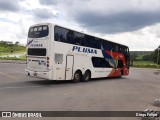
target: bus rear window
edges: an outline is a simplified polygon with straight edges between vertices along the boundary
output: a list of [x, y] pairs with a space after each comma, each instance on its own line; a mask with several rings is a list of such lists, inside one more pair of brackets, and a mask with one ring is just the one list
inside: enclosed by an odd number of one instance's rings
[[28, 48], [28, 55], [39, 56], [46, 56], [46, 49], [44, 48]]
[[48, 36], [49, 32], [48, 26], [44, 25], [45, 26], [38, 26], [30, 28], [28, 33], [28, 37], [31, 38], [37, 38], [44, 37]]

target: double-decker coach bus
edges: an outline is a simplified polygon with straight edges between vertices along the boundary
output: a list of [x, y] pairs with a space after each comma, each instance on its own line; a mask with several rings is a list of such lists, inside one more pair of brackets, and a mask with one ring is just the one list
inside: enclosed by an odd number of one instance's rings
[[51, 80], [72, 80], [75, 82], [83, 81], [87, 81], [92, 78], [111, 77], [120, 77], [124, 75], [129, 75], [129, 49], [127, 46], [116, 43], [106, 40], [93, 36], [79, 32], [57, 25], [49, 23], [45, 24], [38, 24], [34, 25], [29, 28], [27, 44], [27, 52], [26, 56], [27, 58], [26, 63], [27, 61], [25, 72], [27, 76], [37, 77], [46, 79]]

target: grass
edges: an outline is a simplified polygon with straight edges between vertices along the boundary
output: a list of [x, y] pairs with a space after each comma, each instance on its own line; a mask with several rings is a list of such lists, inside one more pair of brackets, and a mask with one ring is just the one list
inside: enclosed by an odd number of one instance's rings
[[26, 51], [16, 51], [11, 53], [7, 52], [5, 53], [0, 53], [0, 57], [7, 56], [8, 55], [21, 54], [25, 54]]
[[157, 65], [157, 64], [150, 61], [134, 61], [133, 63], [133, 67], [147, 68], [160, 68], [160, 65]]
[[1, 60], [18, 60], [25, 61], [26, 60], [26, 56], [24, 55], [22, 56], [18, 57], [20, 58], [14, 57], [0, 57]]
[[6, 44], [8, 43], [4, 41], [0, 41], [0, 59], [5, 60], [24, 60], [25, 62], [26, 58], [25, 55], [26, 51], [26, 47], [21, 45], [13, 44]]

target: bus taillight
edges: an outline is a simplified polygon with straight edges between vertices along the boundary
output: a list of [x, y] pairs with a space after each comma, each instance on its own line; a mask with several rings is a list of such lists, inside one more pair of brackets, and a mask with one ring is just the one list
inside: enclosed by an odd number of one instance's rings
[[49, 57], [47, 57], [47, 67], [49, 67]]

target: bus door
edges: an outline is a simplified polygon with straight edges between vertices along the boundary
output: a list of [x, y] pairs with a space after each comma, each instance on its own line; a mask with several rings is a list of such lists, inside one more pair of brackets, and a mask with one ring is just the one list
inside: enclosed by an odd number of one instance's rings
[[71, 80], [73, 75], [73, 67], [74, 61], [74, 57], [70, 55], [67, 55], [66, 58], [66, 68], [65, 72], [66, 80]]

